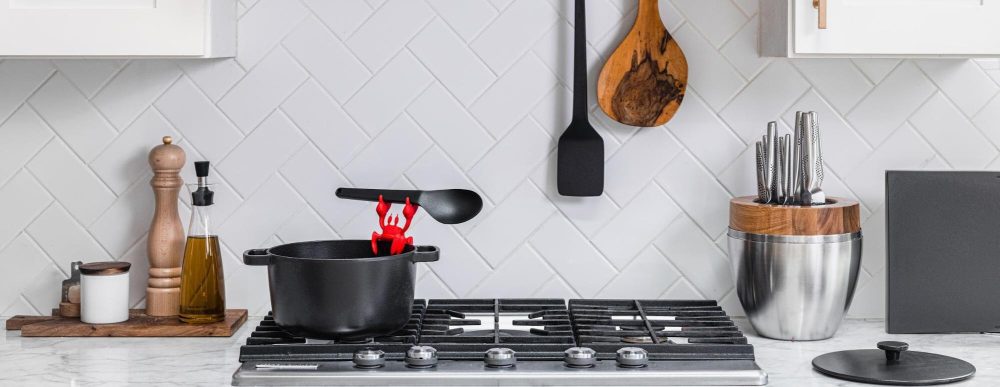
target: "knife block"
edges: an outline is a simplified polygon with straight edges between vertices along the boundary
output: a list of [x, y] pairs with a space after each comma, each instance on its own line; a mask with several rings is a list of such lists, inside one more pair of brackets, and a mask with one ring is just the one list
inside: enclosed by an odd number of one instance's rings
[[749, 320], [758, 334], [770, 338], [784, 340], [820, 340], [832, 337], [839, 327], [852, 300], [860, 271], [862, 239], [860, 228], [860, 205], [855, 201], [839, 198], [828, 198], [827, 204], [814, 206], [763, 204], [755, 202], [755, 197], [740, 197], [730, 200], [730, 228], [728, 232], [728, 248], [735, 278], [737, 296]]
[[793, 205], [760, 204], [753, 195], [730, 199], [730, 220], [729, 227], [734, 230], [755, 234], [782, 235], [827, 235], [851, 233], [861, 230], [859, 202], [848, 199], [829, 197], [828, 204], [811, 206]]
[[183, 183], [180, 172], [185, 163], [186, 156], [182, 148], [172, 144], [172, 138], [167, 136], [162, 139], [163, 144], [153, 148], [149, 155], [148, 161], [154, 173], [151, 183], [155, 197], [155, 208], [147, 242], [147, 250], [149, 262], [149, 276], [146, 294], [146, 314], [150, 316], [174, 316], [179, 314], [181, 262], [186, 238], [178, 211], [178, 196]]

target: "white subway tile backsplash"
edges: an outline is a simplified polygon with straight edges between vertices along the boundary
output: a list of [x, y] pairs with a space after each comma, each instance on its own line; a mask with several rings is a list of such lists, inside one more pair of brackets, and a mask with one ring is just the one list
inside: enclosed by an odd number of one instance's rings
[[734, 3], [728, 0], [673, 0], [672, 2], [686, 17], [711, 43], [716, 48], [720, 47], [745, 24], [747, 18]]
[[[418, 242], [442, 247], [441, 261], [418, 265], [418, 297], [515, 297], [714, 298], [731, 314], [741, 314], [726, 253], [727, 198], [755, 193], [752, 144], [763, 132], [767, 121], [778, 120], [781, 133], [788, 133], [796, 109], [819, 112], [827, 170], [824, 189], [833, 195], [861, 198], [866, 240], [861, 279], [850, 314], [880, 318], [884, 313], [884, 170], [889, 169], [1000, 169], [1000, 71], [995, 61], [865, 59], [799, 60], [761, 58], [756, 54], [757, 0], [660, 0], [662, 19], [689, 58], [690, 86], [677, 116], [663, 127], [638, 129], [613, 122], [596, 106], [596, 80], [604, 61], [631, 28], [635, 15], [635, 0], [588, 0], [589, 118], [605, 140], [606, 194], [593, 198], [562, 197], [556, 192], [556, 142], [571, 118], [573, 4], [567, 0], [241, 0], [237, 59], [51, 60], [0, 60], [0, 260], [21, 269], [0, 274], [0, 314], [45, 312], [59, 300], [55, 290], [72, 260], [118, 259], [133, 262], [133, 273], [146, 273], [145, 236], [151, 212], [147, 152], [168, 134], [188, 153], [182, 178], [193, 183], [193, 160], [214, 161], [215, 219], [222, 238], [228, 304], [262, 314], [270, 310], [265, 269], [240, 263], [242, 250], [308, 239], [369, 238], [375, 228], [374, 204], [334, 198], [337, 187], [467, 188], [484, 195], [483, 213], [465, 224], [441, 225], [419, 210], [412, 231]], [[145, 276], [133, 275], [130, 302], [143, 304]], [[183, 190], [179, 210], [185, 223], [190, 213], [188, 191]]]
[[997, 148], [941, 93], [935, 93], [914, 115], [910, 117], [909, 121], [926, 139], [939, 155], [954, 169], [981, 169], [991, 162], [998, 154]]
[[494, 82], [496, 78], [491, 71], [465, 43], [442, 20], [435, 20], [427, 26], [408, 43], [408, 47], [422, 64], [427, 67], [434, 76], [440, 82], [465, 105], [469, 105], [487, 88]]
[[112, 258], [108, 253], [83, 226], [76, 222], [67, 210], [57, 203], [53, 203], [24, 230], [37, 243], [56, 266], [68, 272], [71, 262], [78, 261], [90, 262], [111, 260]]
[[28, 105], [23, 105], [0, 126], [0, 187], [12, 177], [46, 144], [53, 138], [54, 134], [35, 112]]
[[90, 161], [97, 156], [106, 145], [112, 141], [116, 133], [114, 129], [105, 120], [93, 105], [62, 75], [56, 74], [28, 99], [28, 102], [49, 126], [65, 141], [71, 146], [76, 153], [86, 161]]
[[655, 247], [650, 246], [645, 249], [614, 278], [599, 294], [600, 298], [623, 299], [632, 299], [636, 298], [649, 299], [656, 299], [682, 276]]
[[249, 136], [232, 151], [227, 157], [217, 164], [218, 169], [242, 196], [248, 197], [283, 164], [290, 156], [295, 154], [308, 141], [305, 137], [284, 114], [279, 112], [272, 115], [267, 119]]
[[155, 61], [133, 60], [114, 77], [91, 101], [115, 127], [120, 130], [126, 127], [137, 117], [181, 75], [181, 70], [174, 63], [166, 61]]
[[744, 141], [755, 141], [766, 128], [766, 123], [777, 119], [784, 112], [809, 89], [810, 85], [788, 61], [775, 61], [764, 70], [720, 112], [722, 117]]
[[351, 163], [342, 169], [345, 176], [354, 184], [358, 186], [383, 187], [388, 186], [398, 179], [408, 167], [414, 163], [432, 144], [431, 140], [422, 132], [417, 124], [407, 115], [401, 115], [367, 145]]
[[3, 88], [0, 94], [0, 120], [5, 119], [22, 105], [26, 99], [30, 96], [52, 75], [54, 68], [46, 62], [31, 60], [6, 60], [0, 63], [0, 84]]
[[379, 72], [348, 102], [344, 104], [344, 108], [370, 136], [375, 136], [389, 124], [415, 99], [432, 83], [433, 79], [429, 71], [425, 68], [406, 50], [401, 52]]
[[494, 202], [499, 202], [523, 180], [543, 160], [556, 145], [555, 141], [531, 119], [524, 119], [518, 124], [487, 153], [469, 172], [470, 177]]
[[434, 17], [434, 11], [423, 1], [392, 1], [378, 8], [373, 15], [360, 26], [345, 43], [350, 47], [355, 56], [368, 66], [369, 70], [376, 71], [388, 63], [405, 45], [416, 34]]
[[617, 215], [592, 238], [593, 242], [617, 268], [623, 268], [665, 228], [683, 211], [655, 184], [651, 183], [632, 200], [619, 211]]
[[53, 63], [61, 74], [65, 75], [86, 96], [91, 97], [98, 91], [119, 71], [128, 63], [124, 60], [80, 60], [68, 59], [66, 60], [55, 60]]
[[307, 18], [290, 34], [283, 41], [284, 46], [309, 73], [312, 78], [320, 84], [340, 102], [345, 102], [367, 82], [371, 75], [362, 63], [352, 56], [346, 46], [333, 36], [322, 23], [313, 18]]
[[450, 155], [461, 168], [467, 170], [483, 157], [493, 144], [493, 140], [490, 136], [467, 111], [463, 109], [461, 104], [452, 97], [444, 87], [436, 83], [427, 88], [406, 110], [420, 126], [425, 129], [437, 145]]
[[308, 78], [308, 75], [284, 48], [278, 47], [263, 59], [218, 102], [218, 107], [245, 133], [249, 133], [268, 116], [282, 102]]
[[795, 66], [801, 71], [824, 98], [840, 112], [848, 112], [873, 88], [872, 84], [854, 64], [850, 59], [806, 59], [795, 61]]
[[[189, 79], [181, 78], [154, 103], [155, 107], [169, 123], [169, 125], [179, 131], [190, 145], [198, 149], [200, 154], [212, 161], [218, 161], [225, 157], [243, 138], [242, 134], [211, 100], [205, 97]], [[147, 146], [150, 139], [146, 139]]]
[[476, 52], [497, 74], [505, 73], [542, 34], [549, 30], [558, 18], [558, 14], [547, 1], [536, 0], [516, 0], [501, 12], [471, 44], [470, 48]]
[[975, 61], [965, 60], [923, 60], [916, 63], [922, 69], [950, 100], [954, 102], [965, 115], [971, 116], [975, 114], [1000, 91], [1000, 87], [996, 85]]
[[875, 87], [871, 93], [864, 99], [845, 117], [868, 142], [874, 146], [882, 143], [905, 119], [916, 111], [931, 95], [934, 91], [934, 86], [912, 62], [904, 62]]
[[713, 45], [688, 24], [684, 24], [672, 35], [684, 52], [689, 68], [704, 69], [700, 71], [689, 71], [689, 87], [693, 89], [711, 106], [717, 111], [725, 107], [740, 90], [746, 85], [746, 81], [740, 74]]
[[646, 186], [651, 179], [671, 160], [682, 150], [681, 146], [667, 132], [663, 127], [642, 128], [618, 150], [606, 163], [605, 176], [606, 191], [611, 198], [620, 204], [627, 203]]
[[728, 226], [728, 202], [731, 197], [711, 173], [702, 166], [688, 153], [684, 152], [675, 157], [655, 179], [679, 206], [698, 224], [703, 232], [713, 239], [724, 233]]
[[74, 217], [78, 221], [87, 226], [99, 217], [116, 199], [115, 194], [100, 180], [96, 174], [77, 158], [67, 146], [60, 141], [52, 141], [41, 150], [26, 166], [31, 173]]
[[497, 15], [498, 11], [488, 3], [484, 1], [452, 0], [427, 0], [428, 4], [434, 9], [438, 16], [448, 23], [450, 27], [456, 31], [466, 42], [470, 41], [482, 31]]
[[275, 0], [260, 0], [241, 17], [238, 23], [237, 61], [246, 69], [253, 68], [281, 41], [282, 37], [294, 28], [298, 22], [308, 15], [308, 10], [299, 1]]
[[681, 216], [675, 219], [654, 242], [655, 246], [668, 257], [690, 283], [705, 297], [712, 299], [720, 299], [733, 287], [735, 282], [732, 276], [730, 262], [723, 251], [719, 250], [712, 240], [706, 237], [704, 233], [700, 232], [694, 222], [686, 216]]
[[53, 200], [52, 196], [47, 193], [42, 185], [37, 181], [26, 171], [22, 171], [0, 188], [0, 213], [4, 214], [4, 220], [0, 225], [0, 246], [4, 246], [12, 240], [40, 214]]
[[557, 214], [551, 217], [536, 231], [532, 235], [528, 243], [564, 278], [568, 281], [577, 293], [583, 297], [592, 298], [617, 274], [616, 270], [588, 240], [584, 235], [574, 228], [572, 224], [561, 215]]
[[302, 0], [302, 3], [308, 7], [342, 40], [346, 40], [366, 21], [373, 11], [371, 7], [363, 1], [340, 1], [318, 0]]
[[110, 144], [90, 165], [92, 170], [117, 194], [121, 194], [141, 176], [148, 174], [150, 170], [147, 160], [151, 144], [156, 144], [156, 139], [161, 139], [164, 135], [179, 139], [171, 124], [166, 121], [155, 109], [149, 108], [143, 113]]
[[330, 160], [340, 167], [346, 166], [350, 161], [371, 139], [330, 96], [325, 94], [321, 87], [315, 82], [307, 81], [280, 106], [282, 110]]
[[537, 102], [550, 91], [557, 81], [555, 76], [538, 57], [532, 54], [527, 54], [498, 79], [469, 109], [492, 134], [496, 138], [500, 138], [523, 117], [530, 112]]
[[555, 210], [553, 206], [539, 190], [529, 182], [524, 182], [486, 215], [479, 225], [468, 234], [468, 240], [477, 251], [495, 268], [505, 260], [507, 256], [525, 241]]

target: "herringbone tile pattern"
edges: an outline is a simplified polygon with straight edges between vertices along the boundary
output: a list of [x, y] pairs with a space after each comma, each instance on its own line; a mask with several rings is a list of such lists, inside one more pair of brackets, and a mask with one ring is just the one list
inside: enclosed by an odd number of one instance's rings
[[[558, 197], [554, 188], [554, 141], [568, 122], [571, 85], [572, 0], [240, 0], [239, 55], [233, 60], [3, 60], [0, 66], [0, 236], [0, 314], [43, 313], [57, 303], [58, 285], [73, 260], [121, 259], [134, 263], [132, 301], [141, 304], [144, 293], [145, 237], [153, 205], [145, 154], [164, 135], [173, 135], [193, 159], [211, 159], [219, 186], [215, 218], [224, 243], [229, 304], [261, 313], [269, 309], [265, 270], [242, 266], [237, 256], [245, 249], [311, 239], [367, 237], [375, 225], [372, 205], [337, 200], [331, 195], [337, 186], [471, 188], [485, 195], [486, 209], [470, 223], [447, 227], [419, 215], [413, 233], [419, 243], [437, 243], [445, 252], [440, 262], [420, 267], [418, 292], [421, 297], [570, 297], [715, 298], [738, 314], [724, 238], [729, 197], [754, 193], [750, 145], [769, 120], [780, 120], [785, 132], [796, 110], [819, 110], [823, 124], [829, 193], [862, 199], [866, 239], [863, 272], [852, 315], [881, 316], [884, 290], [884, 221], [882, 175], [885, 169], [996, 169], [1000, 134], [1000, 60], [787, 60], [760, 58], [756, 55], [756, 0], [660, 0], [665, 22], [685, 51], [691, 67], [691, 84], [679, 115], [664, 127], [637, 129], [611, 123], [595, 106], [591, 117], [606, 140], [607, 187], [605, 196], [584, 200]], [[591, 79], [632, 23], [634, 0], [593, 0], [589, 2], [588, 32]]]

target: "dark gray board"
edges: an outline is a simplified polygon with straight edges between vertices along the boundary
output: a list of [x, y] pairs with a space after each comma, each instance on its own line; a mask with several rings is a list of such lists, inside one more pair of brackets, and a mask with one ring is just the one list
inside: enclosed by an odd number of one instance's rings
[[888, 333], [944, 333], [1000, 331], [1000, 172], [886, 171], [887, 329]]

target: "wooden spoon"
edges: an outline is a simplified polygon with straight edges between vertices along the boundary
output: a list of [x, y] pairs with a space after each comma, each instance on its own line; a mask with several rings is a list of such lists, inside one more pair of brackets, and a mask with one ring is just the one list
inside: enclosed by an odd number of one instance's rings
[[683, 52], [664, 26], [660, 18], [657, 0], [639, 0], [636, 20], [633, 27], [607, 61], [600, 74], [597, 87], [599, 105], [610, 118], [627, 125], [643, 127], [649, 127], [663, 125], [672, 118], [680, 106], [687, 86], [688, 70], [687, 62]]

